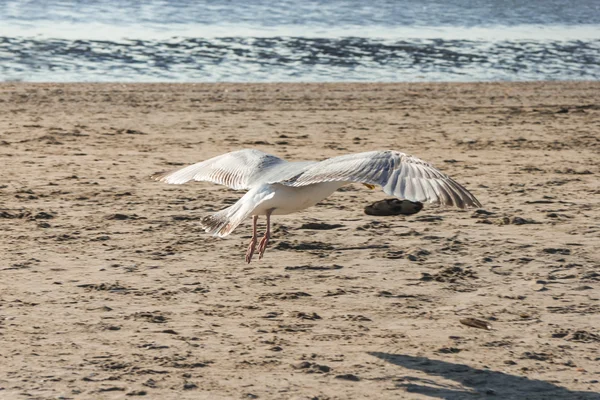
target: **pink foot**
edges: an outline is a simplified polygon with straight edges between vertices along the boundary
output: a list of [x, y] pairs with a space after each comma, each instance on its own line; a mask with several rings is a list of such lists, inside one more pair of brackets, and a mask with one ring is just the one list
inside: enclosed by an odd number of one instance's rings
[[245, 260], [248, 265], [251, 262], [253, 255], [255, 252], [257, 240], [257, 224], [258, 216], [253, 216], [253, 232], [252, 237], [245, 256]]
[[266, 232], [262, 239], [261, 240], [259, 246], [259, 260], [262, 259], [270, 238], [270, 216], [274, 209], [271, 209], [267, 211], [266, 216], [267, 221], [266, 224]]
[[270, 238], [270, 234], [268, 231], [261, 240], [260, 244], [259, 245], [259, 260], [263, 258], [264, 254]]
[[257, 238], [255, 237], [254, 236], [251, 240], [246, 253], [245, 258], [246, 263], [248, 264], [250, 263], [255, 252], [257, 242]]

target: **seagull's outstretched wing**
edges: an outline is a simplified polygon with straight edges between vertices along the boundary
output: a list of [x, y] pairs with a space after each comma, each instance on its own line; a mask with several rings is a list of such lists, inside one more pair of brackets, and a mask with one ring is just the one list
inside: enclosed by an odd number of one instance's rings
[[274, 156], [255, 149], [246, 149], [228, 153], [179, 169], [151, 176], [154, 179], [171, 184], [182, 184], [193, 180], [198, 181], [207, 181], [228, 186], [233, 189], [237, 190], [244, 189], [249, 189], [255, 184], [263, 180], [266, 173], [272, 169], [287, 163], [286, 161]]
[[456, 206], [460, 208], [473, 207], [481, 207], [480, 203], [470, 192], [453, 180], [439, 171], [429, 164], [415, 157], [403, 153], [392, 151], [372, 151], [335, 157], [310, 165], [302, 172], [287, 180], [283, 180], [278, 183], [290, 186], [304, 186], [322, 182], [355, 182], [382, 186], [385, 193], [399, 198], [417, 202], [425, 202]]

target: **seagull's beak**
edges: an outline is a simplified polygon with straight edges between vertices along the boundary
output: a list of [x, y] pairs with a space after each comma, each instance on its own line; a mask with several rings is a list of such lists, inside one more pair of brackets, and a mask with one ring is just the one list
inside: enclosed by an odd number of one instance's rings
[[376, 186], [371, 184], [363, 183], [363, 185], [372, 190], [373, 190], [377, 187]]

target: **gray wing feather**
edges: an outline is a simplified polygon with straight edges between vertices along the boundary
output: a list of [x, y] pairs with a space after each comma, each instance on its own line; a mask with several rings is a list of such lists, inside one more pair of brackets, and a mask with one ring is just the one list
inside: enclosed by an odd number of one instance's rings
[[278, 182], [290, 186], [304, 186], [324, 182], [340, 181], [364, 183], [381, 186], [386, 194], [412, 201], [434, 203], [462, 208], [471, 207], [481, 207], [479, 201], [465, 188], [429, 164], [417, 158], [403, 153], [392, 151], [375, 151], [334, 157], [306, 167], [303, 171], [288, 179]]
[[267, 173], [276, 167], [281, 166], [288, 163], [286, 161], [274, 156], [255, 149], [246, 149], [228, 153], [179, 169], [152, 176], [153, 179], [171, 184], [182, 184], [193, 180], [198, 181], [207, 181], [228, 186], [234, 190], [248, 189], [264, 180]]

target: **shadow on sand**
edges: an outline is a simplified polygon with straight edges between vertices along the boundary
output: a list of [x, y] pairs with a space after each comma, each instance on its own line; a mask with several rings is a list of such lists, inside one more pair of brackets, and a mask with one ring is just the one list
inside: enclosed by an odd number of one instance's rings
[[455, 400], [484, 398], [495, 399], [536, 400], [546, 399], [567, 400], [575, 399], [588, 400], [600, 400], [599, 392], [583, 391], [573, 391], [557, 385], [547, 382], [485, 369], [478, 369], [462, 364], [457, 364], [423, 357], [377, 352], [369, 352], [369, 354], [388, 362], [409, 369], [422, 371], [432, 376], [436, 376], [455, 381], [458, 385], [447, 385], [436, 382], [432, 379], [425, 379], [406, 375], [397, 377], [395, 386], [405, 388], [408, 392], [417, 393], [435, 398]]

